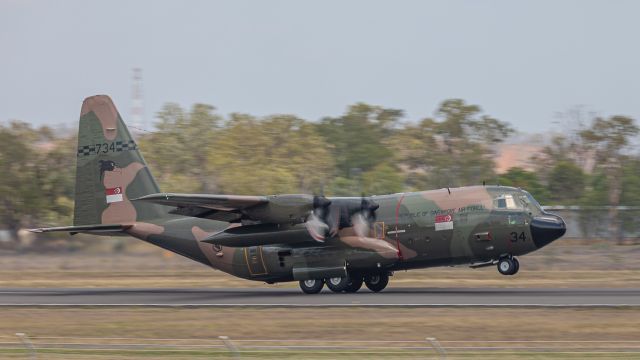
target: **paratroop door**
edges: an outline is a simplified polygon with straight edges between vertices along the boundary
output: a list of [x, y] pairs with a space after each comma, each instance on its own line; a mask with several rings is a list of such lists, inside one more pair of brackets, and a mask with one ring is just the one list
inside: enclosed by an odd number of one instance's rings
[[248, 268], [251, 275], [262, 275], [267, 274], [267, 272], [263, 257], [262, 250], [262, 246], [244, 247], [244, 253]]

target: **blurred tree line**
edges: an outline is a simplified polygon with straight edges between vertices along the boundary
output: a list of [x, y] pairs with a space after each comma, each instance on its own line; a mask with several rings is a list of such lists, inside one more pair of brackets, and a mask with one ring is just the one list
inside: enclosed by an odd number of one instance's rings
[[[484, 113], [480, 107], [458, 99], [449, 99], [440, 104], [433, 116], [416, 121], [405, 120], [403, 111], [360, 103], [349, 106], [343, 115], [310, 122], [292, 115], [274, 115], [261, 118], [239, 112], [222, 117], [211, 104], [195, 104], [189, 110], [169, 102], [157, 114], [156, 131], [138, 134], [138, 144], [162, 190], [180, 192], [249, 194], [310, 193], [336, 195], [378, 194], [488, 183], [521, 187], [528, 190], [544, 205], [640, 205], [640, 159], [637, 141], [638, 127], [633, 119], [621, 116], [595, 117], [585, 124], [578, 124], [550, 140], [541, 152], [531, 155], [536, 171], [513, 168], [500, 175], [495, 172], [496, 145], [506, 140], [515, 131], [509, 124]], [[0, 125], [0, 227], [14, 234], [22, 227], [70, 224], [73, 204], [76, 136], [58, 136], [48, 127], [34, 128], [23, 121]]]

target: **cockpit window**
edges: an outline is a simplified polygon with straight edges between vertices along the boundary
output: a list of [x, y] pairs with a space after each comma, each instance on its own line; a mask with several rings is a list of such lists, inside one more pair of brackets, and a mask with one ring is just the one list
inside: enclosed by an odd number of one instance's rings
[[498, 194], [493, 201], [495, 209], [514, 210], [523, 210], [532, 214], [541, 214], [543, 211], [539, 203], [535, 200], [531, 194], [521, 189], [518, 193], [508, 193]]
[[500, 195], [494, 199], [494, 207], [500, 209], [516, 209], [520, 207], [517, 205], [513, 195], [511, 194], [503, 194], [501, 195]]

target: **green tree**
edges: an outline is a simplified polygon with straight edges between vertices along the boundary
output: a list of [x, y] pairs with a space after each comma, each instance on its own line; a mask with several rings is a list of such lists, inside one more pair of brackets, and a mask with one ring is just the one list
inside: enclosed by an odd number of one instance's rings
[[324, 139], [317, 132], [315, 126], [292, 115], [277, 115], [260, 120], [248, 115], [240, 114], [232, 114], [227, 126], [219, 134], [216, 147], [210, 149], [208, 168], [211, 173], [215, 174], [220, 188], [224, 193], [253, 194], [267, 194], [301, 192], [319, 192], [334, 171], [334, 164]]
[[622, 167], [622, 177], [621, 181], [622, 185], [622, 190], [620, 204], [627, 206], [640, 206], [640, 157], [636, 156], [626, 160]]
[[[640, 157], [636, 156], [629, 159], [623, 164], [622, 174], [622, 191], [620, 204], [626, 206], [640, 207]], [[638, 227], [637, 211], [626, 211], [620, 215], [622, 228], [627, 231], [637, 231]]]
[[216, 177], [207, 171], [209, 149], [216, 147], [217, 136], [223, 121], [222, 117], [216, 114], [213, 106], [205, 104], [195, 104], [188, 113], [178, 105], [173, 103], [167, 103], [157, 115], [156, 132], [143, 135], [140, 142], [140, 146], [142, 151], [153, 170], [154, 175], [163, 189], [179, 189], [184, 192], [213, 192], [217, 191]]
[[39, 191], [44, 197], [46, 206], [42, 207], [42, 212], [38, 214], [39, 218], [37, 223], [30, 224], [41, 226], [45, 224], [60, 225], [72, 224], [72, 220], [75, 190], [75, 179], [77, 136], [75, 134], [71, 136], [59, 137], [53, 137], [47, 143], [42, 145], [44, 151], [37, 151], [36, 175]]
[[349, 107], [343, 116], [334, 118], [324, 118], [318, 125], [318, 131], [323, 137], [325, 143], [330, 145], [330, 149], [335, 160], [338, 176], [349, 178], [368, 172], [380, 164], [390, 161], [393, 155], [391, 150], [386, 146], [384, 141], [392, 134], [399, 120], [403, 115], [403, 111], [383, 108], [362, 103], [358, 103]]
[[408, 173], [407, 182], [408, 188], [417, 189], [460, 186], [475, 184], [495, 178], [492, 146], [502, 141], [514, 131], [508, 124], [483, 114], [479, 106], [466, 104], [462, 99], [452, 99], [444, 101], [436, 112], [436, 118], [427, 118], [415, 125], [408, 125], [398, 131], [390, 143], [399, 161]]
[[542, 204], [548, 204], [550, 198], [549, 193], [545, 187], [540, 182], [536, 173], [531, 171], [528, 171], [518, 167], [514, 167], [498, 177], [499, 181], [499, 184], [507, 186], [519, 187], [531, 193], [533, 197]]
[[401, 192], [403, 189], [403, 177], [395, 167], [386, 163], [382, 163], [367, 172], [363, 174], [363, 187], [362, 191], [366, 194], [370, 194], [377, 195]]
[[6, 126], [0, 126], [0, 194], [0, 223], [2, 227], [9, 230], [15, 239], [20, 228], [48, 223], [54, 225], [71, 215], [71, 199], [73, 195], [73, 172], [68, 170], [75, 168], [75, 139], [71, 138], [56, 140], [52, 131], [46, 127], [35, 129], [26, 123], [13, 121]]
[[578, 203], [583, 195], [586, 183], [586, 175], [580, 167], [570, 160], [558, 161], [551, 169], [548, 176], [548, 187], [550, 194], [550, 199], [555, 203], [569, 205]]
[[589, 128], [582, 130], [579, 134], [587, 149], [593, 151], [596, 170], [605, 174], [608, 187], [608, 192], [607, 201], [610, 206], [609, 214], [610, 234], [615, 237], [620, 241], [621, 240], [617, 206], [621, 205], [621, 196], [623, 189], [623, 176], [624, 174], [623, 165], [629, 158], [628, 152], [631, 139], [637, 135], [640, 130], [636, 125], [634, 119], [623, 116], [614, 116], [607, 119], [599, 117], [594, 120]]

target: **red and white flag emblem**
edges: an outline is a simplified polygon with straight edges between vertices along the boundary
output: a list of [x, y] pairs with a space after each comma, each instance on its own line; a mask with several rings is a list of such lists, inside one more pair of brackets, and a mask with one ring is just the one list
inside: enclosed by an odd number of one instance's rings
[[435, 220], [435, 231], [448, 230], [452, 230], [453, 228], [453, 218], [451, 214], [447, 214], [445, 215], [436, 215]]
[[106, 202], [108, 203], [119, 202], [123, 201], [122, 187], [116, 187], [114, 188], [108, 188], [105, 190], [106, 198]]

